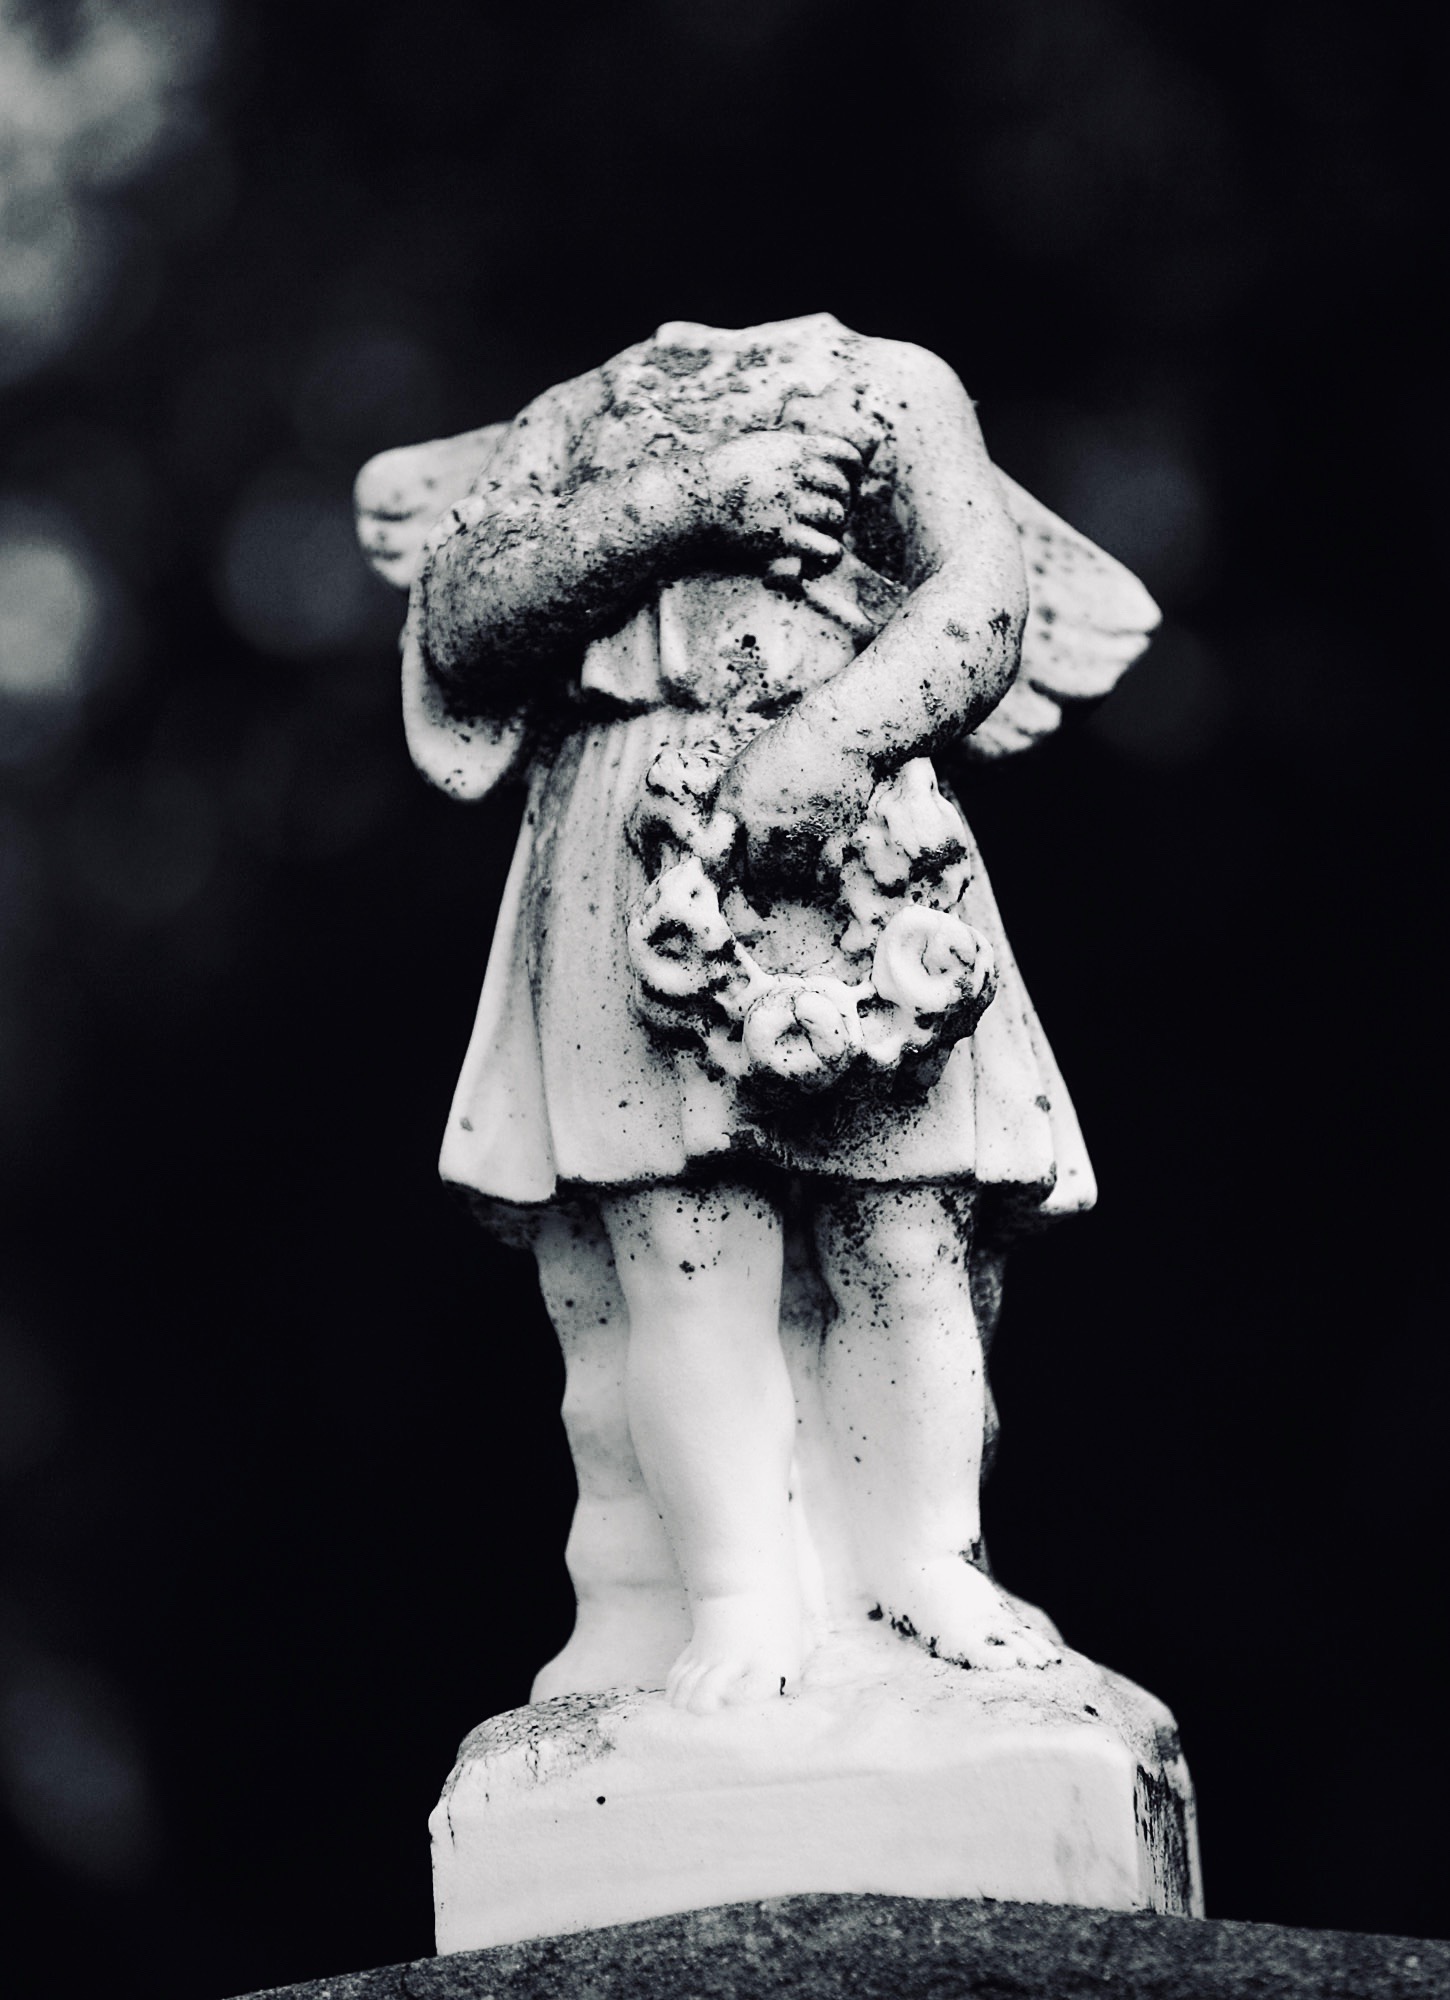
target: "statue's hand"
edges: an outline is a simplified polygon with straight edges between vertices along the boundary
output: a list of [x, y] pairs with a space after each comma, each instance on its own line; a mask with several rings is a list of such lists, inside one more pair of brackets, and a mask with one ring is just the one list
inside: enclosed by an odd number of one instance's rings
[[732, 763], [721, 785], [716, 804], [736, 817], [744, 830], [748, 879], [767, 890], [774, 884], [811, 876], [824, 842], [859, 823], [876, 781], [866, 757], [860, 752], [845, 750], [804, 729], [791, 729], [790, 718], [757, 736]]
[[694, 482], [706, 534], [746, 557], [773, 584], [786, 589], [803, 575], [818, 575], [838, 565], [842, 555], [841, 533], [863, 462], [858, 448], [839, 436], [788, 429], [745, 432], [698, 453]]

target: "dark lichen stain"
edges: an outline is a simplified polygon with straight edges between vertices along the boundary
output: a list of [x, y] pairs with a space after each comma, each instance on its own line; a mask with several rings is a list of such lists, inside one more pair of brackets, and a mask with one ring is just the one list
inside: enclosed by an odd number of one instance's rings
[[1151, 1772], [1140, 1765], [1136, 1775], [1134, 1810], [1139, 1837], [1161, 1886], [1161, 1908], [1168, 1914], [1186, 1914], [1192, 1909], [1192, 1883], [1187, 1802], [1166, 1771]]

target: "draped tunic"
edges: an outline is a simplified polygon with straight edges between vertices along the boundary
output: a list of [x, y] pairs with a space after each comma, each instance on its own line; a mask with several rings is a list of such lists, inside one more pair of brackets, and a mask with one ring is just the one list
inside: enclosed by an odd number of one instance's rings
[[[660, 1037], [636, 1011], [625, 916], [646, 883], [625, 829], [654, 757], [666, 747], [728, 755], [859, 653], [907, 594], [849, 534], [841, 566], [789, 596], [748, 575], [705, 574], [668, 582], [616, 630], [588, 645], [574, 671], [531, 693], [524, 714], [460, 722], [429, 677], [420, 640], [417, 593], [405, 639], [405, 707], [414, 757], [437, 783], [462, 796], [477, 795], [509, 768], [523, 768], [528, 796], [476, 1016], [440, 1155], [443, 1178], [496, 1203], [538, 1205], [582, 1190], [624, 1187], [760, 1166], [850, 1183], [968, 1183], [1007, 1196], [1024, 1220], [1090, 1207], [1096, 1191], [1076, 1117], [1013, 957], [980, 857], [970, 848], [971, 875], [958, 913], [993, 945], [997, 990], [971, 1035], [954, 1046], [934, 1080], [867, 1097], [825, 1092], [806, 1118], [774, 1116], [708, 1063], [703, 1049]], [[652, 383], [647, 348], [556, 392], [533, 411], [536, 490], [558, 492], [647, 448], [672, 449], [688, 431], [760, 425], [759, 377], [720, 391], [704, 366], [697, 422], [677, 399], [678, 379]], [[819, 396], [821, 429], [832, 429], [831, 384], [840, 377], [841, 346], [826, 340], [835, 375], [806, 358], [771, 411]], [[456, 508], [446, 532], [458, 532], [500, 503], [486, 490]]]

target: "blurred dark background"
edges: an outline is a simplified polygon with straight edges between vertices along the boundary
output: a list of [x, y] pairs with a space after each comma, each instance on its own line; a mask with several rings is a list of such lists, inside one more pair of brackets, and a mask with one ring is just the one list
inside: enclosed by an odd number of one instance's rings
[[1019, 1253], [994, 1367], [1006, 1429], [988, 1527], [1003, 1576], [1054, 1611], [1071, 1639], [1175, 1707], [1198, 1784], [1211, 1912], [1288, 1923], [1443, 1935], [1445, 1365], [1435, 1018], [1422, 959], [1437, 771], [1430, 480], [1443, 393], [1428, 371], [1431, 130], [1412, 88], [1430, 62], [1407, 7], [1088, 0], [628, 0], [617, 6], [0, 0], [0, 1238], [0, 1767], [7, 1972], [42, 1962], [48, 1995], [210, 1996], [427, 1953], [431, 1940], [426, 1818], [462, 1733], [525, 1692], [571, 1615], [561, 1550], [572, 1497], [552, 1344], [523, 1260], [483, 1239], [434, 1181], [436, 1145], [476, 998], [518, 802], [457, 808], [411, 773], [396, 712], [397, 600], [354, 554], [348, 489], [369, 453], [496, 418], [676, 315], [735, 324], [817, 310], [939, 350], [967, 380], [997, 459], [1143, 575], [1168, 613], [1162, 640], [1097, 715], [975, 779], [967, 801], [1026, 973], [1077, 1100], [1104, 1190], [1099, 1214]]

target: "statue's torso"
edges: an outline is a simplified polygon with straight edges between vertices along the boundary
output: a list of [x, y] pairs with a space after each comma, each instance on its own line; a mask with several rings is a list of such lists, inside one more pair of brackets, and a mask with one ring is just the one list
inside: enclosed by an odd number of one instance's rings
[[[566, 485], [634, 467], [647, 460], [715, 443], [745, 431], [792, 426], [848, 438], [869, 462], [843, 537], [846, 554], [838, 570], [791, 592], [772, 587], [757, 575], [710, 573], [665, 586], [656, 611], [661, 698], [679, 705], [770, 716], [847, 663], [878, 630], [903, 593], [890, 554], [895, 534], [889, 508], [891, 425], [872, 379], [871, 343], [823, 315], [742, 334], [676, 323], [654, 340], [627, 350], [598, 371], [598, 392], [573, 441]], [[617, 662], [628, 651], [632, 687], [640, 689], [638, 631], [597, 647], [585, 670], [585, 687], [619, 692]]]

